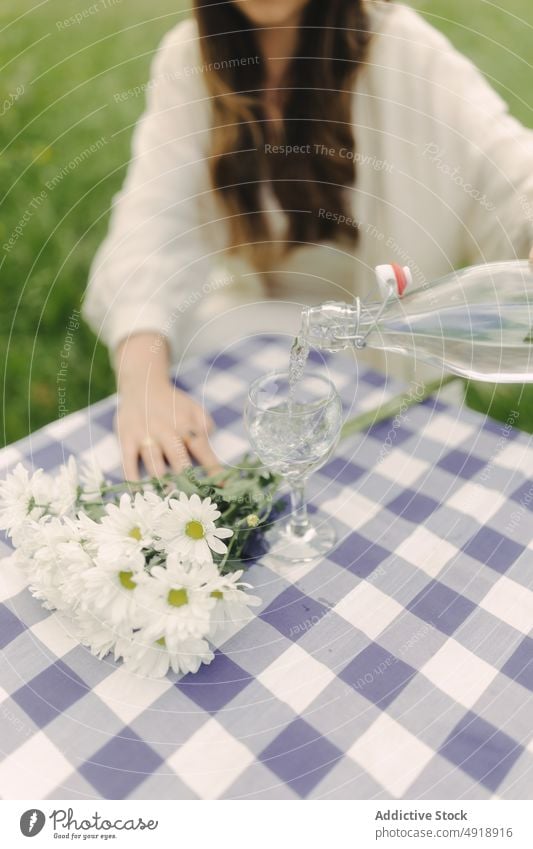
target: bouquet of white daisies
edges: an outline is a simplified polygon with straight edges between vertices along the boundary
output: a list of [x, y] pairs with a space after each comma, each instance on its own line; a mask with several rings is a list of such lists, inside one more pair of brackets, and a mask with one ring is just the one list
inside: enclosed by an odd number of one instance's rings
[[[0, 484], [0, 530], [6, 530], [16, 549], [13, 558], [26, 574], [30, 590], [48, 609], [57, 611], [73, 635], [101, 659], [112, 651], [131, 671], [160, 678], [168, 672], [197, 672], [202, 663], [210, 663], [214, 656], [211, 646], [229, 623], [241, 623], [250, 617], [250, 608], [260, 600], [247, 592], [251, 585], [242, 582], [243, 568], [250, 554], [250, 538], [259, 536], [282, 502], [273, 501], [281, 479], [245, 456], [238, 465], [211, 477], [198, 468], [137, 482], [109, 483], [93, 462], [80, 469], [72, 456], [53, 478], [40, 470], [31, 475], [21, 464]], [[426, 384], [422, 392], [403, 394], [345, 423], [340, 438], [351, 436], [424, 400], [456, 376]]]
[[132, 672], [162, 678], [168, 671], [192, 673], [213, 660], [212, 642], [229, 622], [240, 623], [250, 617], [249, 609], [260, 601], [246, 591], [251, 587], [242, 581], [242, 564], [250, 534], [259, 531], [271, 512], [277, 479], [246, 460], [236, 469], [210, 477], [197, 470], [133, 483], [110, 484], [94, 466], [80, 470], [73, 456], [54, 478], [40, 470], [31, 475], [20, 463], [0, 486], [0, 529], [6, 530], [15, 547], [14, 562], [24, 570], [31, 592], [47, 609], [56, 610], [71, 633], [101, 659], [112, 651]]

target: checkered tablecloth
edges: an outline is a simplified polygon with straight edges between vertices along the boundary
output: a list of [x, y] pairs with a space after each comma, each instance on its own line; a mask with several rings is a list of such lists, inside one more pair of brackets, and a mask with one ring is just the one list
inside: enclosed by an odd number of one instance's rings
[[[407, 798], [412, 799], [531, 798], [533, 794], [533, 643], [530, 632], [533, 621], [533, 447], [529, 436], [434, 398], [341, 444], [334, 458], [309, 481], [310, 502], [334, 517], [340, 538], [337, 548], [319, 564], [285, 567], [266, 557], [251, 568], [247, 576], [264, 602], [253, 619], [222, 642], [214, 662], [196, 675], [155, 681], [131, 676], [111, 660], [99, 661], [74, 642], [57, 619], [30, 596], [14, 566], [7, 561], [0, 572], [0, 751], [0, 796], [7, 798], [111, 799], [262, 798]], [[286, 365], [287, 344], [273, 338], [252, 338], [208, 359], [196, 360], [180, 371], [179, 382], [205, 403], [219, 426], [214, 446], [226, 461], [239, 456], [247, 447], [240, 416], [248, 383], [263, 371]], [[112, 432], [113, 398], [54, 423], [0, 453], [1, 474], [18, 461], [52, 470], [72, 453], [81, 458], [93, 450], [108, 474], [118, 472], [118, 448]], [[339, 356], [326, 361], [350, 415], [378, 406], [398, 387], [373, 372], [358, 370], [353, 360]]]

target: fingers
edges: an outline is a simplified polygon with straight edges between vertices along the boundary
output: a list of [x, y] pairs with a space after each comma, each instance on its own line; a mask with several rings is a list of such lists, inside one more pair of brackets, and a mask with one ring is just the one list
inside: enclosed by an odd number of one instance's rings
[[174, 472], [179, 473], [191, 465], [191, 459], [184, 442], [183, 439], [174, 433], [167, 433], [162, 440], [162, 445], [164, 453], [168, 463]]
[[179, 473], [191, 465], [191, 454], [209, 473], [215, 473], [221, 470], [221, 466], [209, 443], [207, 436], [191, 429], [183, 439], [176, 434], [170, 433], [166, 434], [157, 441], [153, 439], [150, 443], [144, 444], [131, 440], [121, 442], [122, 450], [122, 463], [126, 480], [134, 481], [140, 478], [138, 461], [140, 457], [149, 476], [161, 477], [167, 472], [167, 463], [175, 473]]
[[181, 432], [183, 441], [190, 455], [199, 463], [211, 474], [221, 471], [221, 467], [217, 457], [210, 446], [208, 435], [214, 428], [214, 423], [211, 417], [202, 406], [194, 402], [190, 412], [190, 417], [188, 425]]
[[533, 245], [532, 247], [529, 255], [529, 259], [532, 263], [533, 261]]
[[150, 476], [161, 477], [166, 473], [166, 465], [161, 447], [155, 439], [146, 440], [146, 441], [139, 446], [139, 452], [147, 472]]
[[167, 464], [177, 474], [191, 465], [191, 456], [211, 472], [219, 471], [220, 466], [208, 440], [208, 433], [214, 427], [211, 418], [199, 404], [180, 390], [175, 390], [169, 383], [168, 387], [156, 386], [152, 396], [147, 399], [144, 393], [138, 395], [133, 390], [121, 396], [120, 408], [115, 418], [115, 427], [120, 444], [125, 478], [131, 482], [140, 478], [139, 460], [141, 459], [147, 475], [161, 477], [168, 472]]
[[217, 457], [211, 447], [207, 435], [193, 430], [185, 438], [185, 443], [189, 451], [200, 464], [205, 467], [208, 472], [212, 474], [222, 470]]
[[138, 452], [137, 442], [134, 435], [126, 431], [123, 426], [123, 418], [116, 413], [114, 419], [114, 428], [116, 432], [120, 448], [121, 458], [125, 481], [134, 481], [139, 479]]
[[201, 405], [195, 405], [191, 417], [193, 422], [191, 426], [192, 431], [195, 433], [206, 435], [210, 434], [215, 428], [215, 423], [207, 411]]
[[179, 473], [185, 468], [191, 465], [191, 460], [183, 441], [175, 434], [164, 435], [159, 444], [154, 440], [149, 444], [143, 445], [142, 442], [131, 440], [121, 442], [122, 450], [122, 462], [124, 474], [126, 480], [134, 481], [140, 479], [139, 458], [141, 458], [147, 474], [158, 478], [163, 476], [167, 470], [167, 462], [174, 472]]
[[[181, 437], [175, 433], [166, 433], [160, 440], [160, 446], [157, 453], [157, 459], [164, 463], [164, 458], [175, 473], [179, 473], [191, 466], [191, 455], [211, 473], [219, 471], [221, 467], [216, 456], [212, 450], [206, 435], [203, 435], [195, 430], [191, 429]], [[143, 454], [143, 461], [147, 464]], [[161, 468], [158, 461], [157, 468]], [[164, 472], [155, 472], [159, 475]]]
[[119, 440], [121, 447], [122, 463], [125, 479], [128, 481], [134, 481], [139, 479], [138, 454], [138, 449], [135, 441], [121, 439], [119, 433]]
[[200, 407], [195, 416], [195, 420], [197, 427], [201, 432], [205, 432], [210, 433], [214, 430], [215, 425], [213, 420], [210, 416], [205, 409]]

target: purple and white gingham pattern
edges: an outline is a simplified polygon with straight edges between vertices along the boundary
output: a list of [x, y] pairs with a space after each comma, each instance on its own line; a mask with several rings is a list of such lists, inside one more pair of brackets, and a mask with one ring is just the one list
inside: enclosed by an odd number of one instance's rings
[[[194, 676], [153, 681], [131, 676], [112, 660], [98, 661], [73, 641], [58, 615], [48, 613], [31, 597], [15, 567], [6, 559], [0, 572], [0, 751], [0, 796], [4, 798], [411, 798], [531, 798], [533, 791], [532, 693], [533, 689], [533, 569], [533, 449], [528, 435], [433, 399], [342, 443], [333, 459], [310, 480], [310, 499], [336, 521], [340, 544], [321, 563], [283, 568], [267, 556], [251, 567], [247, 576], [264, 602], [256, 616], [224, 638], [214, 662]], [[252, 337], [218, 356], [191, 361], [180, 372], [178, 382], [205, 403], [219, 426], [213, 446], [229, 462], [248, 448], [240, 418], [247, 387], [260, 372], [287, 364], [287, 343], [273, 337]], [[118, 474], [118, 448], [112, 432], [114, 398], [57, 421], [0, 453], [2, 475], [18, 461], [52, 470], [72, 453], [82, 458], [93, 450], [108, 474]], [[340, 356], [325, 360], [350, 415], [376, 407], [400, 387], [373, 372], [359, 370], [352, 359]]]

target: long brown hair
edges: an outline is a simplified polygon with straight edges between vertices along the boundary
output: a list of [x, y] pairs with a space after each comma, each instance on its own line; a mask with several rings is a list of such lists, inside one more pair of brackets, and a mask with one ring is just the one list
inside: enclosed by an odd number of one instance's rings
[[[304, 146], [308, 153], [278, 154], [266, 151], [265, 147], [272, 138], [264, 109], [263, 94], [265, 64], [261, 57], [253, 26], [234, 3], [195, 0], [195, 13], [199, 28], [201, 49], [213, 111], [213, 136], [210, 164], [212, 184], [222, 202], [229, 221], [232, 247], [246, 250], [257, 258], [271, 239], [260, 199], [261, 184], [269, 179], [280, 206], [288, 216], [287, 250], [296, 244], [343, 238], [355, 245], [358, 227], [337, 224], [341, 215], [349, 216], [346, 187], [353, 184], [356, 174], [354, 157], [355, 143], [352, 125], [353, 80], [365, 58], [370, 36], [366, 0], [310, 0], [304, 11], [297, 49], [288, 69], [287, 97], [283, 113], [283, 137], [276, 140], [288, 149]], [[330, 211], [339, 215], [319, 214], [319, 210]]]

